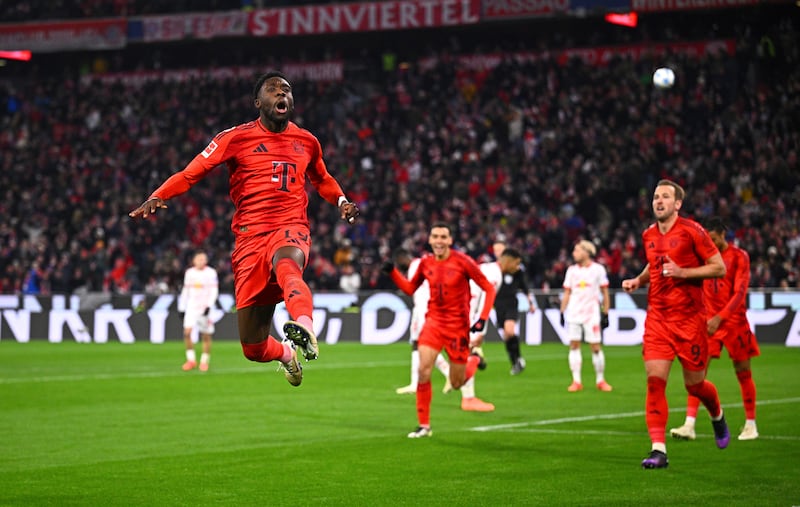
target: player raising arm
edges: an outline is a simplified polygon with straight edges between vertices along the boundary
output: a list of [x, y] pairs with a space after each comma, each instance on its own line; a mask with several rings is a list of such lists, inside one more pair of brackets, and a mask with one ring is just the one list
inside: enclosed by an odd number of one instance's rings
[[[453, 238], [450, 226], [442, 222], [436, 222], [431, 227], [428, 241], [434, 254], [424, 256], [411, 280], [407, 279], [388, 261], [383, 268], [401, 290], [410, 296], [427, 280], [430, 288], [430, 297], [425, 322], [418, 339], [418, 348], [420, 356], [419, 376], [416, 394], [418, 422], [418, 427], [408, 435], [409, 439], [432, 436], [430, 422], [430, 408], [432, 396], [431, 375], [436, 357], [443, 348], [447, 351], [450, 362], [450, 381], [454, 389], [458, 389], [476, 372], [479, 361], [479, 356], [470, 355], [469, 342], [469, 331], [482, 331], [485, 327], [496, 293], [494, 287], [481, 272], [476, 262], [464, 253], [451, 249]], [[470, 292], [469, 282], [472, 278], [486, 293], [486, 303], [477, 321], [471, 327], [469, 314]]]
[[[239, 335], [244, 354], [250, 360], [260, 362], [278, 361], [283, 365], [288, 382], [296, 387], [302, 380], [302, 371], [295, 348], [301, 347], [306, 360], [317, 359], [318, 350], [312, 319], [313, 302], [310, 290], [301, 276], [308, 260], [311, 241], [307, 214], [308, 196], [304, 188], [307, 178], [325, 200], [338, 207], [341, 218], [353, 224], [359, 213], [358, 207], [347, 200], [339, 184], [327, 171], [320, 144], [316, 137], [289, 120], [294, 108], [292, 86], [282, 73], [274, 71], [265, 74], [257, 80], [252, 94], [260, 118], [222, 131], [182, 170], [172, 175], [138, 207], [129, 216], [145, 218], [163, 208], [167, 208], [166, 201], [187, 191], [218, 165], [226, 163], [229, 173], [229, 195], [236, 209], [231, 222], [236, 244], [232, 256]], [[276, 305], [283, 300], [292, 319], [282, 327], [288, 341], [281, 342], [269, 335]]]

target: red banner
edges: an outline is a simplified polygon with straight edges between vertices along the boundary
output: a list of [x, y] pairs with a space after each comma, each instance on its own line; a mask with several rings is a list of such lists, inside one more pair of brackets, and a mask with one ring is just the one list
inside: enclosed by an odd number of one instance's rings
[[260, 36], [303, 35], [334, 33], [412, 29], [476, 24], [480, 19], [480, 0], [401, 0], [399, 1], [369, 2], [342, 4], [331, 4], [256, 10], [251, 13], [248, 25], [249, 35]]
[[36, 52], [52, 52], [68, 50], [105, 49], [116, 49], [124, 47], [127, 39], [126, 34], [127, 24], [124, 18], [102, 20], [36, 23], [0, 25], [0, 47], [6, 50], [30, 50]]
[[749, 6], [761, 3], [761, 0], [631, 0], [631, 10], [639, 12], [675, 11], [705, 9], [716, 9], [720, 8]]
[[483, 13], [482, 20], [491, 20], [513, 18], [520, 18], [547, 15], [555, 13], [563, 13], [569, 11], [570, 7], [570, 0], [483, 0]]
[[209, 39], [215, 37], [243, 36], [247, 33], [248, 13], [240, 11], [228, 11], [230, 12], [206, 13], [190, 13], [177, 15], [149, 16], [140, 18], [143, 30], [142, 39], [145, 42], [179, 40], [190, 38], [201, 39]]

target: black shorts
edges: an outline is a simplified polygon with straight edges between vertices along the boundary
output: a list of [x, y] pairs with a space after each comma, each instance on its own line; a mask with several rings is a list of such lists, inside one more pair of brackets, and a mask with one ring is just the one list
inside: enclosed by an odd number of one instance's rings
[[506, 320], [519, 321], [519, 313], [516, 300], [514, 301], [495, 303], [495, 310], [497, 318], [497, 324], [500, 328]]

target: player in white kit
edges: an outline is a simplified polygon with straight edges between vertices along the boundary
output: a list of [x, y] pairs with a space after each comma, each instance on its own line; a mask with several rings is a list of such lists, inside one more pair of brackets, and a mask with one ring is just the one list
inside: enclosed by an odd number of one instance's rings
[[178, 300], [178, 312], [184, 312], [183, 325], [183, 337], [186, 350], [186, 360], [182, 367], [183, 371], [189, 371], [198, 366], [191, 336], [193, 329], [197, 329], [202, 341], [202, 352], [199, 365], [200, 371], [208, 371], [209, 366], [212, 336], [215, 330], [213, 321], [210, 316], [210, 312], [216, 301], [219, 293], [217, 272], [209, 266], [207, 254], [199, 251], [193, 256], [192, 265], [185, 273], [182, 290]]
[[601, 346], [601, 328], [608, 326], [609, 297], [607, 273], [605, 267], [592, 259], [596, 254], [595, 244], [587, 240], [581, 240], [575, 246], [572, 253], [575, 264], [568, 267], [563, 285], [564, 293], [560, 308], [563, 320], [562, 325], [566, 323], [567, 337], [570, 341], [568, 360], [573, 380], [567, 391], [576, 392], [583, 389], [581, 377], [582, 357], [580, 347], [582, 338], [591, 346], [592, 360], [596, 375], [596, 387], [602, 391], [611, 391], [612, 387], [604, 379], [605, 359]]

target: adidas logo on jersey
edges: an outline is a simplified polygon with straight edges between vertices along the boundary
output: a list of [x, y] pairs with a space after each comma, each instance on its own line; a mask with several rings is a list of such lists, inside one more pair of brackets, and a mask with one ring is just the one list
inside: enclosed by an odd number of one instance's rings
[[254, 148], [253, 153], [266, 153], [269, 151], [268, 150], [262, 142], [255, 150]]

